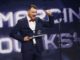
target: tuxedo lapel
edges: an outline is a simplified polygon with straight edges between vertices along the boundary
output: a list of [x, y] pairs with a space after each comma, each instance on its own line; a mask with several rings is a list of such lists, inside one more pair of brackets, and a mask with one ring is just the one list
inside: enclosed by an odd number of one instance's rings
[[27, 33], [25, 32], [27, 34], [28, 33], [29, 35], [33, 35], [33, 32], [30, 28], [28, 22], [28, 21], [25, 17], [23, 25], [25, 26], [25, 29], [23, 30], [27, 31]]
[[30, 28], [29, 27], [28, 21], [25, 17], [24, 22], [26, 26], [26, 27]]
[[42, 29], [41, 23], [40, 23], [38, 19], [36, 19], [36, 25], [35, 32], [36, 30], [35, 34], [40, 34]]
[[[36, 19], [36, 25], [35, 30], [35, 34], [38, 34], [39, 33], [39, 29], [41, 32], [42, 27], [41, 24], [37, 18]], [[24, 21], [25, 19], [24, 23], [26, 26], [25, 25], [26, 29], [27, 29], [31, 32], [33, 33], [33, 32], [29, 26], [28, 21], [25, 17]]]

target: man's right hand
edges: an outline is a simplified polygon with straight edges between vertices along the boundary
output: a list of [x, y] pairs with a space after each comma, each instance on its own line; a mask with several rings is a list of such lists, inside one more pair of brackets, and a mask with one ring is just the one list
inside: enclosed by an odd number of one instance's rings
[[25, 36], [24, 39], [24, 41], [30, 41], [32, 38], [33, 37]]

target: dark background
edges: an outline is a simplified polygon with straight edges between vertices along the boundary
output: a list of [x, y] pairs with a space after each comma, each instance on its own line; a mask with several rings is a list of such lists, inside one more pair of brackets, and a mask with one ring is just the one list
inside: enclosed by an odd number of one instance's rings
[[[32, 3], [36, 4], [39, 8], [40, 9], [47, 9], [54, 8], [58, 8], [62, 10], [64, 8], [71, 8], [76, 12], [80, 14], [80, 0], [0, 0], [0, 12], [6, 14], [8, 12], [12, 11], [13, 13], [20, 10], [26, 10], [28, 5]], [[73, 44], [73, 46], [69, 48], [63, 48], [65, 49], [59, 47], [58, 49], [46, 50], [43, 51], [43, 55], [42, 56], [43, 60], [80, 60], [80, 39], [77, 39], [79, 40], [75, 42], [73, 41], [72, 40]], [[57, 33], [55, 34], [66, 33], [70, 33], [77, 32], [79, 38], [80, 36], [80, 19], [78, 19], [75, 17], [74, 16], [74, 21], [71, 23], [64, 23], [62, 22], [58, 24], [54, 24], [54, 21], [53, 23], [53, 27], [46, 30], [44, 31], [47, 33], [52, 34]], [[12, 51], [12, 52], [8, 54], [4, 54], [0, 53], [0, 60], [21, 60], [21, 53], [19, 52]], [[0, 28], [0, 37], [3, 37], [8, 36], [11, 27], [6, 27], [7, 21], [6, 23], [5, 21], [4, 26], [3, 28]], [[62, 17], [61, 13], [60, 15], [52, 14], [54, 15], [54, 19], [58, 18], [57, 19], [61, 16]], [[60, 37], [59, 40], [61, 40]], [[58, 42], [57, 45], [59, 45]], [[79, 11], [78, 9], [79, 7]]]

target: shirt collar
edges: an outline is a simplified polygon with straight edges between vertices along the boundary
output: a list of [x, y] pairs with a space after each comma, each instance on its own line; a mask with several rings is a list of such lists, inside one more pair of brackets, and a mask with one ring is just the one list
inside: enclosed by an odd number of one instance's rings
[[30, 21], [31, 19], [27, 14], [27, 20]]

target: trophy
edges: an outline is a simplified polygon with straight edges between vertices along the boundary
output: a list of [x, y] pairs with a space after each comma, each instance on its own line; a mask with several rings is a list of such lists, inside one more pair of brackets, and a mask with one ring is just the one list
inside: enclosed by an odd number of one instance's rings
[[41, 30], [37, 30], [37, 35], [39, 35], [43, 32]]
[[42, 37], [44, 34], [43, 35], [41, 30], [37, 30], [36, 33], [36, 35], [31, 36], [34, 38], [38, 37]]

